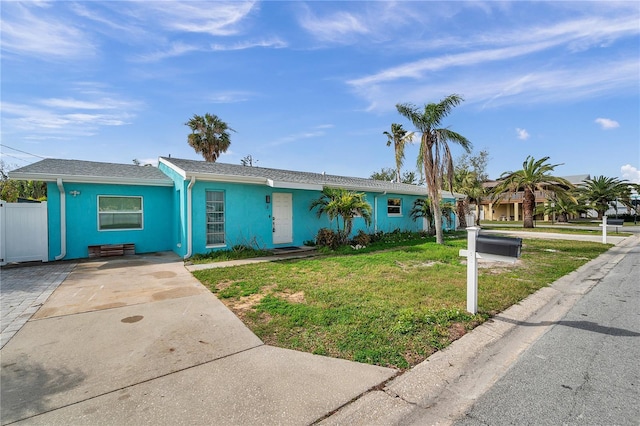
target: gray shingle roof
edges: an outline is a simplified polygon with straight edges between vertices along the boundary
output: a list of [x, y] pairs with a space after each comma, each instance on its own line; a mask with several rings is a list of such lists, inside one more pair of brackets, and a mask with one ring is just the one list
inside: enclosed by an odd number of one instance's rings
[[151, 185], [171, 185], [172, 181], [156, 167], [86, 161], [78, 160], [54, 159], [45, 159], [9, 172], [9, 176], [14, 179], [49, 181], [54, 181], [60, 178], [69, 182], [121, 183]]
[[584, 181], [590, 178], [590, 174], [580, 174], [582, 175], [577, 175], [563, 176], [564, 179], [575, 185], [579, 185], [584, 183]]
[[342, 187], [350, 190], [381, 192], [387, 191], [392, 193], [426, 195], [426, 188], [413, 185], [376, 180], [368, 178], [349, 177], [317, 173], [295, 171], [258, 167], [253, 167], [221, 163], [212, 163], [201, 161], [162, 157], [163, 161], [172, 164], [185, 172], [187, 176], [198, 175], [198, 179], [208, 179], [215, 180], [219, 176], [245, 178], [253, 178], [269, 180], [284, 184]]

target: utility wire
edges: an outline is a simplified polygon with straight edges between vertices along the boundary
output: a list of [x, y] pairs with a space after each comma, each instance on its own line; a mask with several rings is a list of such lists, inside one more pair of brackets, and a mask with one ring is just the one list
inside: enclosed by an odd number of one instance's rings
[[[34, 154], [24, 151], [18, 149], [2, 144], [0, 144], [0, 146], [7, 148], [29, 155], [43, 159], [46, 159], [46, 157], [44, 157]], [[5, 154], [3, 155], [7, 155], [9, 154]]]
[[27, 163], [31, 163], [29, 161], [24, 159], [24, 158], [17, 157], [9, 154], [3, 153], [2, 152], [2, 156], [10, 157]]

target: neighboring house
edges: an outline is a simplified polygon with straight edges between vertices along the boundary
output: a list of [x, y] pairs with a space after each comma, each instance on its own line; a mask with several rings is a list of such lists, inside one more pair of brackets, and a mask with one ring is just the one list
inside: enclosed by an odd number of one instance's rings
[[85, 258], [89, 256], [88, 246], [133, 243], [136, 253], [154, 252], [171, 250], [184, 257], [220, 249], [229, 249], [236, 245], [250, 245], [262, 248], [272, 248], [303, 245], [305, 241], [313, 240], [321, 227], [336, 227], [324, 215], [318, 219], [315, 211], [308, 210], [311, 202], [320, 197], [323, 186], [343, 188], [365, 193], [373, 209], [371, 225], [367, 226], [361, 217], [355, 217], [353, 232], [392, 231], [396, 229], [415, 231], [425, 229], [423, 221], [413, 222], [409, 213], [416, 198], [426, 198], [426, 188], [418, 186], [359, 178], [198, 161], [161, 157], [158, 167], [103, 163], [74, 160], [46, 159], [10, 172], [11, 179], [47, 181], [48, 210], [49, 260]]
[[[524, 191], [519, 191], [514, 193], [507, 193], [503, 194], [497, 199], [492, 201], [491, 197], [483, 197], [481, 203], [480, 220], [493, 220], [516, 221], [523, 220], [523, 207]], [[541, 204], [545, 204], [553, 201], [554, 191], [534, 191], [536, 205]], [[576, 175], [562, 177], [576, 186], [581, 185], [585, 180], [590, 178], [590, 174]], [[500, 181], [488, 181], [483, 184], [485, 188], [490, 190], [496, 186]], [[549, 220], [548, 216], [535, 215], [533, 219], [540, 220]]]

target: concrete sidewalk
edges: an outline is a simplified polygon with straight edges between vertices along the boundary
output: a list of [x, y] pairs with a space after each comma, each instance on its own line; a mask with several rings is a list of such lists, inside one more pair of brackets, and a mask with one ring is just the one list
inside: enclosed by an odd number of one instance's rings
[[[581, 241], [596, 242], [602, 243], [602, 235], [592, 235], [570, 234], [547, 232], [534, 232], [513, 230], [504, 230], [482, 229], [481, 234], [501, 234], [523, 238], [538, 239], [555, 239]], [[607, 237], [607, 244], [617, 244], [625, 240], [628, 236], [612, 236], [610, 233]]]
[[171, 253], [81, 262], [34, 316], [1, 351], [1, 423], [61, 425], [92, 424], [310, 424], [397, 374], [395, 370], [266, 346], [230, 311], [184, 268], [182, 260]]

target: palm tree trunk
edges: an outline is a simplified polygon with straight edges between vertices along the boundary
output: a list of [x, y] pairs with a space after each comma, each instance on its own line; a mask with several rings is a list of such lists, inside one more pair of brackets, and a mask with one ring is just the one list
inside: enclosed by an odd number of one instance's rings
[[350, 234], [351, 236], [352, 228], [353, 224], [352, 219], [348, 219], [346, 218], [344, 219], [345, 239], [347, 239], [348, 241]]
[[534, 228], [533, 215], [535, 204], [535, 196], [532, 190], [528, 188], [524, 188], [523, 211], [523, 228]]
[[401, 164], [400, 149], [399, 142], [395, 141], [394, 145], [396, 164], [396, 183], [401, 183], [401, 170], [400, 172]]
[[456, 213], [458, 217], [459, 221], [459, 224], [460, 228], [467, 228], [466, 217], [465, 200], [457, 200], [456, 209]]
[[432, 204], [434, 217], [434, 225], [436, 233], [436, 244], [443, 244], [444, 240], [442, 226], [442, 212], [440, 209], [440, 205], [439, 201], [435, 202], [435, 199]]

